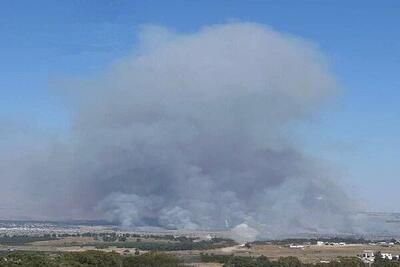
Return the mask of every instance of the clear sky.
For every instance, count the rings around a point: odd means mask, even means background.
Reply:
[[[0,121],[21,121],[39,129],[43,128],[57,132],[68,126],[69,114],[58,95],[54,81],[72,76],[86,76],[100,71],[116,60],[134,49],[139,27],[144,24],[157,24],[175,29],[179,32],[193,32],[204,26],[235,20],[263,23],[271,26],[276,30],[309,39],[316,43],[329,59],[342,90],[336,102],[322,113],[320,118],[302,129],[302,142],[306,142],[314,156],[325,158],[341,169],[342,183],[370,205],[370,210],[400,211],[400,176],[400,125],[399,121],[400,109],[400,1],[264,1],[258,0],[236,1],[122,1],[72,1],[5,1],[0,2]]]

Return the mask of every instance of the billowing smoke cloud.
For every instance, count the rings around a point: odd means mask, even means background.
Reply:
[[[177,34],[161,27],[149,26],[143,28],[140,45],[133,55],[122,59],[97,78],[73,83],[71,109],[74,113],[71,130],[62,141],[48,145],[49,149],[42,149],[39,156],[32,157],[20,179],[28,185],[26,199],[35,199],[29,208],[33,213],[51,217],[104,217],[129,227],[148,225],[184,229],[224,229],[233,227],[266,236],[307,231],[349,231],[351,226],[347,215],[351,208],[346,196],[325,171],[305,156],[287,137],[292,126],[314,115],[336,89],[335,80],[327,69],[324,59],[313,45],[301,39],[279,33],[259,24],[235,23],[208,27],[192,34]]]

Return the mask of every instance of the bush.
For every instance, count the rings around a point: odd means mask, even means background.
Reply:
[[[83,252],[59,253],[55,254],[39,252],[15,252],[0,256],[0,267],[83,267],[178,267],[183,266],[178,258],[173,255],[162,253],[149,253],[138,256],[123,256],[113,252],[91,251],[87,251]]]
[[[147,253],[140,256],[130,256],[125,258],[123,264],[124,267],[174,267],[183,266],[180,260],[173,255],[162,253],[154,252],[150,252],[152,253]]]

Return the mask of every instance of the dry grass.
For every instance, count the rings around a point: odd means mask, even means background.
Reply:
[[[306,263],[314,263],[323,260],[333,260],[339,257],[353,257],[359,255],[365,250],[379,251],[392,253],[395,254],[400,254],[400,246],[390,247],[363,245],[332,246],[319,246],[315,245],[311,246],[307,246],[302,249],[291,248],[275,245],[258,245],[254,246],[250,249],[236,249],[232,252],[236,255],[251,256],[257,256],[264,255],[272,259],[277,259],[281,257],[293,256],[297,257],[302,261]]]
[[[306,263],[314,263],[323,260],[333,260],[339,257],[354,257],[366,250],[386,252],[394,254],[400,254],[400,246],[386,247],[381,246],[363,245],[332,246],[316,246],[318,245],[307,246],[302,249],[296,248],[291,248],[275,245],[254,245],[250,249],[242,248],[238,246],[202,251],[182,251],[168,252],[187,259],[198,257],[202,253],[210,253],[226,255],[251,256],[257,257],[261,255],[264,255],[274,260],[280,257],[294,256]],[[17,250],[46,251],[82,251],[96,249],[92,246],[81,246],[85,244],[102,243],[101,241],[97,241],[91,237],[68,237],[57,240],[39,241],[23,246],[2,246],[1,249],[6,249],[11,248]],[[115,251],[122,254],[124,253],[133,254],[135,249],[128,249],[129,253],[123,248],[110,247],[105,249],[100,249],[103,251]],[[194,263],[190,266],[197,267],[218,267],[222,266],[221,264],[205,263]],[[148,242],[150,240],[142,239]]]
[[[182,256],[186,255],[197,256],[201,253],[211,253],[223,255],[250,256],[257,257],[263,255],[273,260],[275,260],[281,257],[294,256],[299,258],[303,263],[316,263],[322,260],[334,260],[340,257],[354,257],[364,252],[364,250],[368,250],[386,252],[394,254],[400,254],[400,246],[388,247],[367,245],[363,245],[332,246],[308,246],[303,249],[297,249],[274,245],[255,245],[249,249],[241,248],[237,246],[212,250],[202,251],[186,251],[174,252],[174,253]]]

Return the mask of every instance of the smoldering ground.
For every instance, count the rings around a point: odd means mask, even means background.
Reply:
[[[336,84],[324,58],[313,43],[280,33],[260,24],[233,23],[206,27],[195,33],[179,34],[161,27],[145,26],[140,33],[140,43],[131,55],[121,59],[97,77],[68,83],[69,101],[72,114],[71,127],[61,140],[48,142],[13,163],[2,166],[9,174],[1,178],[12,186],[2,193],[6,197],[10,190],[21,192],[9,207],[17,206],[29,216],[78,218],[87,217],[106,218],[128,227],[149,225],[169,228],[188,229],[224,229],[242,225],[235,230],[248,229],[243,224],[250,225],[252,235],[268,236],[305,231],[352,231],[352,224],[348,215],[353,208],[347,196],[324,169],[304,155],[299,147],[286,134],[293,125],[313,116],[336,91]]]

